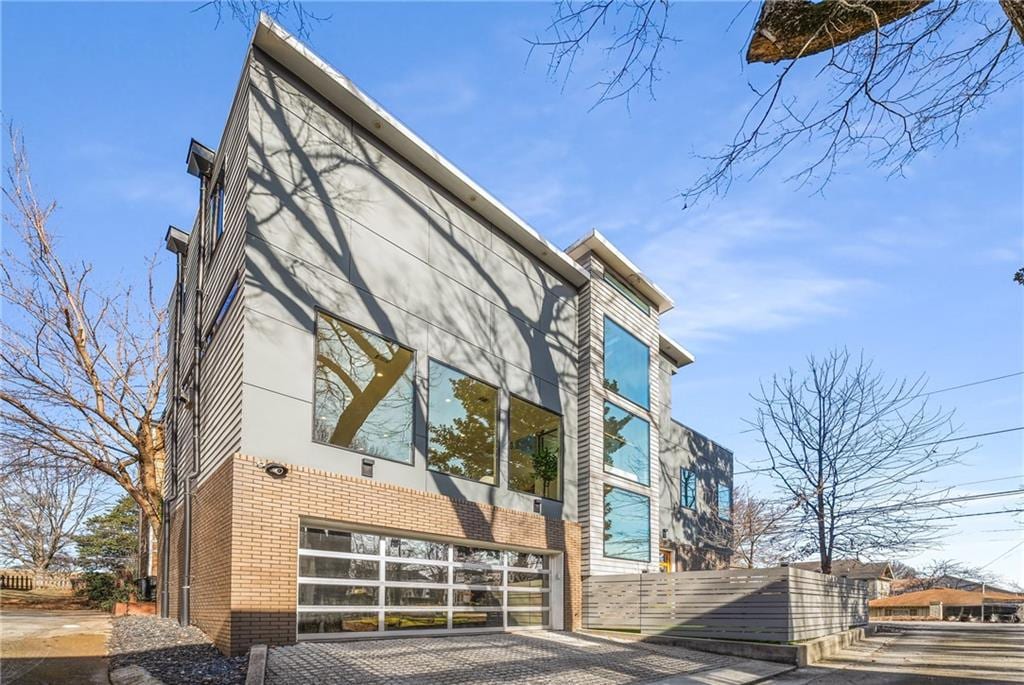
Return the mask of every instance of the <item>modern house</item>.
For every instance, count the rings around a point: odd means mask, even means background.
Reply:
[[[166,245],[177,257],[177,280],[172,294],[171,377],[166,423],[169,447],[158,594],[161,613],[201,627],[225,653],[240,653],[255,643],[286,644],[297,640],[581,626],[581,579],[594,574],[657,572],[663,553],[672,569],[728,563],[728,550],[702,541],[719,540],[730,516],[732,454],[670,419],[670,378],[694,358],[660,329],[659,319],[674,303],[596,230],[563,251],[551,244],[305,46],[263,17],[252,39],[224,131],[216,151],[192,141],[187,168],[198,180],[199,210],[191,231],[169,228]]]
[[[832,562],[830,575],[863,581],[867,584],[868,598],[872,599],[889,596],[892,592],[894,577],[891,565],[887,562],[863,562],[856,559],[839,559]],[[789,565],[802,569],[820,572],[820,562],[815,561],[811,562],[797,562]]]

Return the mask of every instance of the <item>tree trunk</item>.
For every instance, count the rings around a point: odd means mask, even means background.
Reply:
[[[911,14],[927,4],[931,0],[861,0],[855,3],[844,0],[822,0],[818,2],[785,0],[765,0],[745,57],[748,63],[762,62],[773,63],[788,59],[796,59],[819,53],[850,42],[868,33]],[[1018,4],[1020,0],[1002,0]]]
[[[1000,4],[1004,12],[1010,21],[1022,42],[1024,42],[1024,0],[1000,0]]]

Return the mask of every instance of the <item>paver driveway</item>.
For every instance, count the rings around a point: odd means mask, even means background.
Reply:
[[[702,653],[675,647],[637,644],[586,635],[541,631],[518,633],[388,639],[347,642],[303,643],[269,650],[267,682],[275,685],[302,684],[328,685],[338,683],[417,685],[497,684],[506,685],[617,685],[649,683],[664,685],[690,683],[748,683],[789,669],[784,665]]]

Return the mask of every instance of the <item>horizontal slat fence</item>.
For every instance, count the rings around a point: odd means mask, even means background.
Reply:
[[[867,624],[867,588],[864,582],[837,578],[795,568],[780,567],[767,569],[735,569],[716,571],[592,576],[585,580],[583,590],[583,624],[588,629],[624,630],[671,636],[783,642],[807,640]]]

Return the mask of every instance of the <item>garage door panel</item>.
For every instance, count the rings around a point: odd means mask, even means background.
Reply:
[[[297,626],[298,639],[346,637],[413,632],[427,634],[550,627],[550,556],[473,544],[455,544],[401,536],[348,531],[318,525],[303,525],[300,533]]]

